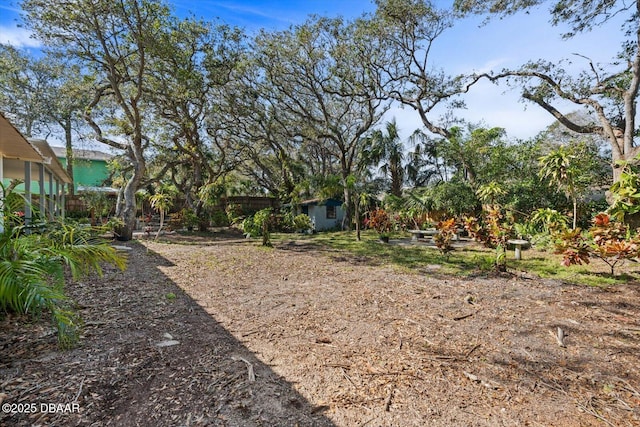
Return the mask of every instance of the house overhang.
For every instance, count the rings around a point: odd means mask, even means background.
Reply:
[[[20,160],[25,161],[42,162],[42,158],[34,146],[26,139],[20,133],[6,118],[0,111],[0,152],[4,158]]]
[[[67,184],[72,183],[72,179],[69,176],[61,163],[56,156],[54,152],[45,140],[39,139],[29,139],[29,141],[38,151],[41,155],[41,160],[38,161],[46,165],[59,180]]]

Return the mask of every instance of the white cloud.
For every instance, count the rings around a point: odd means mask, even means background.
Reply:
[[[0,42],[20,48],[36,48],[41,47],[40,41],[31,37],[32,33],[26,29],[13,26],[0,25]]]
[[[224,2],[215,2],[211,4],[217,7],[221,7],[230,10],[231,12],[252,15],[273,20],[283,20],[287,21],[289,20],[283,19],[282,15],[277,14],[269,12],[262,8],[248,6],[232,2],[222,3]]]
[[[474,72],[479,74],[484,73],[489,73],[493,71],[499,71],[501,67],[503,67],[511,61],[506,58],[497,58],[493,59],[487,61],[481,65],[478,69],[473,70]]]
[[[0,9],[6,10],[13,13],[18,14],[22,11],[19,8],[10,6],[2,5],[0,5]]]

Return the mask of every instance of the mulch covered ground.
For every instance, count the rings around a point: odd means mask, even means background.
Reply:
[[[9,316],[0,322],[0,402],[22,413],[0,413],[0,425],[85,426],[119,425],[322,426],[501,426],[563,426],[640,425],[640,285],[633,283],[606,289],[569,285],[517,274],[488,277],[458,278],[439,276],[434,269],[408,273],[369,259],[292,242],[270,249],[232,235],[210,239],[173,235],[159,242],[143,239],[130,243],[129,269],[125,272],[109,269],[103,278],[92,277],[67,286],[85,322],[81,343],[71,351],[58,351],[53,330],[46,319],[25,323],[25,319]]]

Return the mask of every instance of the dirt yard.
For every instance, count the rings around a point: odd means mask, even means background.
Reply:
[[[640,284],[634,283],[605,290],[564,284],[516,274],[493,277],[456,278],[439,276],[434,269],[403,273],[378,261],[292,242],[270,249],[233,237],[184,241],[175,235],[168,244],[145,240],[130,242],[130,269],[123,273],[110,268],[102,279],[94,277],[68,286],[86,325],[78,348],[61,353],[47,319],[27,325],[13,316],[0,321],[0,402],[23,413],[0,413],[0,425],[40,426],[202,426],[640,426]]]

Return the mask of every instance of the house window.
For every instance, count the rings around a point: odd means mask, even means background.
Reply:
[[[336,211],[336,206],[326,206],[326,218],[329,219],[335,219],[337,218]]]

